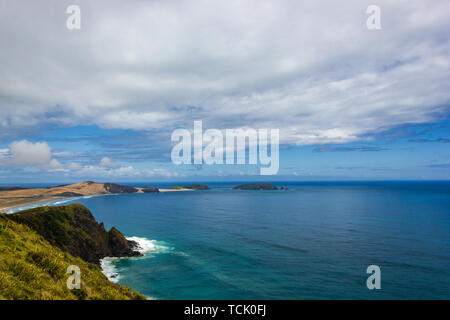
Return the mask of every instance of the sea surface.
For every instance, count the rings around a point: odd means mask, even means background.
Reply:
[[[102,262],[104,271],[112,280],[131,287],[153,299],[450,299],[450,182],[327,182],[275,183],[278,186],[288,186],[288,191],[244,191],[232,189],[233,183],[208,183],[213,190],[185,192],[168,192],[156,194],[132,194],[77,198],[57,202],[62,205],[72,202],[82,203],[90,209],[98,221],[103,221],[108,229],[114,225],[129,238],[138,242],[145,255],[140,258],[106,259]],[[365,283],[370,274],[366,273],[368,265],[378,265],[381,270],[381,289],[369,290]],[[136,186],[150,185],[158,187],[168,187],[162,184],[128,184]]]

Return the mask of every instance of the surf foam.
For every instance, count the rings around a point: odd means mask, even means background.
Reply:
[[[107,277],[111,281],[117,283],[122,277],[120,273],[126,271],[119,268],[117,264],[123,259],[139,259],[151,257],[159,253],[165,253],[169,252],[173,250],[173,248],[169,246],[164,242],[155,240],[150,240],[144,237],[139,237],[134,236],[125,238],[128,240],[137,242],[137,247],[134,249],[144,255],[143,257],[125,257],[121,258],[115,257],[106,257],[101,259],[100,263],[102,271]]]

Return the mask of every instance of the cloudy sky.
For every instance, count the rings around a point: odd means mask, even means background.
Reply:
[[[258,165],[175,166],[170,160],[171,134],[177,128],[193,129],[194,120],[203,120],[203,128],[280,128],[280,174],[270,179],[450,179],[450,33],[450,2],[442,0],[375,1],[353,0],[338,1],[230,0],[226,1],[112,0],[81,1],[73,0],[8,1],[0,0],[0,185],[19,182],[75,181],[86,178],[104,181],[241,179],[260,180]],[[368,30],[366,7],[374,3],[381,8],[381,30]],[[74,3],[81,8],[81,30],[68,30],[66,8]]]

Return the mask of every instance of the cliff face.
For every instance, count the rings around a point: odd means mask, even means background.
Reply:
[[[140,256],[141,254],[135,250],[137,243],[127,240],[116,228],[112,228],[108,233],[105,229],[103,223],[97,223],[91,212],[85,207],[79,204],[73,204],[68,206],[48,207],[41,207],[28,210],[6,216],[16,222],[24,224],[42,236],[51,244],[58,247],[76,257],[79,257],[86,261],[99,265],[101,259],[107,256],[124,257]]]
[[[103,300],[130,299],[146,299],[142,295],[124,286],[110,282],[98,266],[87,262],[64,251],[52,244],[35,231],[23,224],[13,221],[9,215],[0,214],[0,300],[7,299],[20,300],[24,299],[45,300],[52,299],[56,300],[67,299],[99,299]],[[75,265],[79,267],[81,272],[81,289],[68,290],[66,283],[68,276],[66,272],[69,265]]]
[[[107,193],[117,194],[118,193],[135,193],[139,190],[135,188],[130,186],[128,186],[120,185],[112,183],[104,183],[104,189],[105,189]]]

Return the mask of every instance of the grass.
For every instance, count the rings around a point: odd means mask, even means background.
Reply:
[[[25,225],[13,221],[0,214],[0,299],[64,300],[68,299],[72,300],[87,299],[112,300],[144,299],[146,297],[126,287],[110,282],[98,266],[73,256],[57,247],[52,245],[41,236]],[[76,265],[81,269],[81,289],[68,290],[66,282],[70,274],[66,274],[67,266]]]

